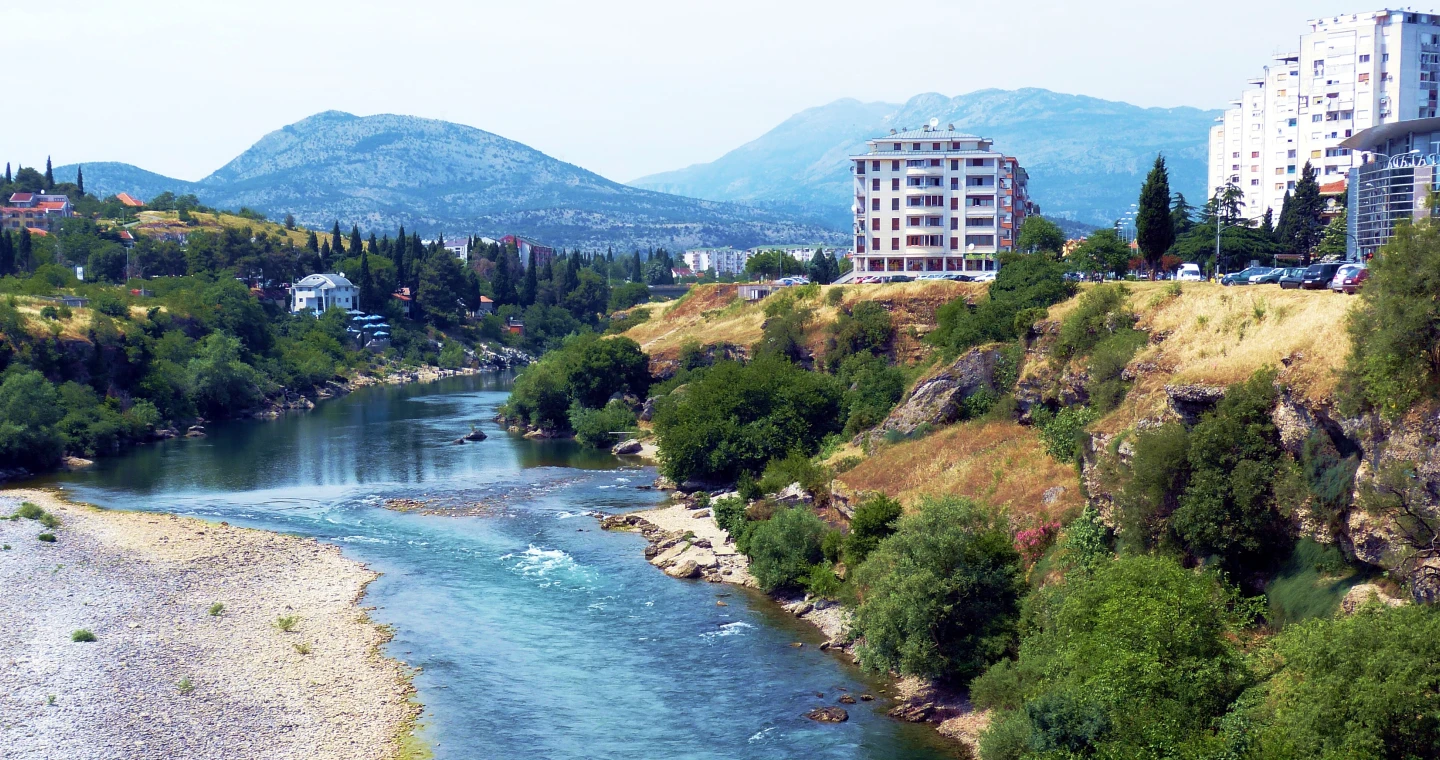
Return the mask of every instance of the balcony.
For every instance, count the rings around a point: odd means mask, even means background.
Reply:
[[[942,175],[945,170],[945,166],[906,167],[906,172],[907,176],[935,176]]]

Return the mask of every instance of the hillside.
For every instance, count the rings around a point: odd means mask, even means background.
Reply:
[[[622,185],[489,132],[443,121],[392,115],[361,117],[329,110],[267,134],[244,153],[197,183],[171,179],[122,163],[84,164],[86,188],[102,196],[124,191],[150,198],[162,191],[196,194],[204,204],[225,209],[253,208],[277,219],[289,212],[308,227],[328,228],[334,220],[369,231],[388,232],[402,224],[425,235],[522,234],[565,247],[648,246],[680,247],[843,240],[844,235],[784,213],[721,202],[697,200]],[[56,168],[57,179],[72,180],[78,167],[71,165]]]
[[[631,181],[637,187],[701,198],[757,204],[820,215],[841,229],[849,222],[851,182],[846,156],[863,151],[865,140],[905,127],[918,127],[932,119],[995,140],[996,148],[1019,158],[1030,174],[1032,193],[1046,215],[1104,226],[1120,217],[1134,200],[1157,151],[1169,161],[1172,189],[1195,201],[1206,197],[1206,138],[1216,112],[1189,108],[1142,108],[1128,104],[1031,88],[1013,91],[984,90],[951,98],[935,93],[920,94],[903,104],[865,103],[848,98],[802,111],[765,134],[714,161]]]

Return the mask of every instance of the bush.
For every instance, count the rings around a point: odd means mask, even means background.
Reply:
[[[1148,343],[1148,334],[1127,327],[1116,331],[1096,344],[1091,350],[1087,371],[1088,377],[1085,388],[1092,407],[1100,414],[1104,414],[1118,407],[1131,385],[1123,379],[1121,374],[1137,351]]]
[[[986,343],[1011,341],[1027,332],[1039,312],[1027,310],[1044,308],[1069,298],[1075,291],[1075,285],[1065,279],[1063,266],[1045,256],[1011,254],[1002,257],[1002,267],[990,287],[988,297],[971,306],[963,296],[937,309],[937,328],[926,337],[927,341],[955,352]]]
[[[95,311],[108,316],[119,318],[128,317],[129,311],[125,302],[118,296],[109,292],[101,292],[91,299],[91,308]]]
[[[1041,441],[1047,453],[1053,458],[1062,462],[1075,462],[1080,455],[1082,438],[1085,433],[1085,428],[1100,417],[1091,408],[1083,406],[1068,406],[1055,413],[1042,409],[1032,414],[1032,418],[1039,429]]]
[[[801,488],[815,496],[819,501],[827,502],[830,494],[830,485],[833,475],[829,469],[796,452],[792,452],[782,459],[772,459],[766,466],[758,485],[762,493],[769,494],[776,493],[798,482]]]
[[[283,632],[290,632],[294,630],[299,621],[299,615],[285,615],[277,618],[274,624],[276,628]]]
[[[41,308],[40,312],[40,316],[45,319],[55,320],[59,320],[59,311],[53,305],[48,305]]]
[[[1082,295],[1076,307],[1062,322],[1059,335],[1050,354],[1056,360],[1062,362],[1074,357],[1087,354],[1100,343],[1118,331],[1131,329],[1136,320],[1135,316],[1126,309],[1130,289],[1120,284],[1098,285]]]
[[[80,629],[73,632],[70,637],[72,642],[94,642],[98,640],[95,634],[87,629]]]
[[[879,354],[884,350],[894,336],[893,323],[889,313],[880,303],[873,301],[862,301],[849,310],[841,310],[836,321],[829,328],[830,336],[825,357],[826,369],[835,373],[846,358],[861,353]]]
[[[540,361],[525,368],[516,379],[511,395],[500,411],[508,417],[517,417],[538,428],[553,430],[569,429],[572,403],[590,409],[602,409],[616,393],[645,397],[650,385],[648,358],[634,341],[627,338],[602,339],[592,333],[567,337],[562,347],[545,355]]]
[[[747,518],[746,513],[746,503],[739,497],[730,497],[714,501],[712,508],[712,513],[716,519],[717,525],[733,537],[742,531]]]
[[[659,438],[663,474],[677,482],[693,479],[719,481],[734,479],[742,472],[756,472],[772,459],[797,452],[805,456],[813,455],[824,436],[839,431],[842,390],[835,378],[805,371],[783,360],[761,357],[748,364],[721,362],[709,369],[703,378],[691,383],[677,401],[657,407],[653,423]]]
[[[1369,278],[1360,294],[1360,305],[1346,316],[1351,348],[1343,372],[1340,411],[1350,416],[1363,409],[1374,408],[1389,418],[1397,419],[1421,398],[1433,398],[1440,387],[1440,274],[1440,227],[1430,224],[1402,225],[1381,252],[1370,263]]]
[[[1017,663],[998,665],[978,683],[987,702],[1002,710],[993,723],[995,732],[1019,730],[1008,723],[1022,714],[1030,729],[1027,742],[1033,753],[1060,752],[1059,756],[1136,757],[1217,757],[1220,746],[1213,726],[1252,679],[1233,634],[1253,621],[1257,605],[1241,600],[1212,573],[1195,573],[1164,557],[1126,557],[1100,566],[1093,573],[1069,576],[1062,585],[1044,588],[1027,600],[1025,615],[1028,625]],[[1017,710],[1012,706],[1023,697],[1023,706]]]
[[[881,494],[876,494],[860,502],[850,522],[850,531],[844,541],[844,558],[848,566],[852,568],[858,567],[881,542],[895,532],[895,527],[903,512],[901,505],[898,501]]]
[[[1168,518],[1177,506],[1189,477],[1189,433],[1181,423],[1169,423],[1138,433],[1133,445],[1134,452],[1127,480],[1117,494],[1120,527],[1126,541],[1139,551],[1153,549],[1164,543],[1168,535]]]
[[[843,592],[843,584],[835,574],[833,564],[828,560],[824,560],[816,564],[811,565],[801,584],[809,594],[819,598],[835,600],[839,599]],[[833,535],[834,531],[826,536]]]
[[[751,560],[750,571],[762,589],[768,592],[783,587],[794,586],[809,576],[811,566],[823,561],[822,541],[828,529],[823,521],[807,508],[797,507],[783,510],[755,526],[749,537],[748,553]]]
[[[596,448],[609,448],[617,439],[613,433],[623,431],[633,431],[637,424],[636,415],[624,402],[617,400],[609,403],[602,409],[588,409],[576,403],[569,410],[568,417],[570,426],[575,432],[577,440],[584,445]]]
[[[866,353],[849,356],[840,364],[837,375],[841,383],[846,389],[843,396],[844,436],[851,437],[882,422],[904,394],[905,382],[904,372],[880,358]]]
[[[42,542],[49,543],[54,543],[58,540],[54,534],[46,532],[38,535],[37,539]]]
[[[845,289],[841,286],[834,286],[827,289],[825,295],[825,301],[828,306],[838,306],[842,301],[844,297],[844,293]]]
[[[649,289],[644,283],[634,282],[627,282],[615,286],[611,288],[607,307],[610,312],[624,311],[638,304],[646,302],[649,298]]]
[[[1259,724],[1256,733],[1257,757],[1374,758],[1433,758],[1440,743],[1440,714],[1436,711],[1435,694],[1440,685],[1440,612],[1429,606],[1386,607],[1372,603],[1351,616],[1319,619],[1288,627],[1273,642],[1283,666],[1265,689],[1269,696],[1255,718]]]
[[[38,520],[47,513],[42,508],[31,502],[26,501],[22,503],[15,513],[15,515],[23,519]]]
[[[209,616],[220,616],[223,612],[225,608],[224,604],[220,602],[216,602],[209,607],[208,612]]]
[[[854,631],[865,640],[859,650],[860,662],[868,668],[965,683],[1007,652],[1012,645],[1020,595],[1023,589],[1019,556],[1012,543],[1005,520],[967,500],[954,497],[924,500],[917,513],[900,518],[894,534],[884,539],[857,570],[855,576],[860,602],[854,617]]]
[[[40,524],[46,528],[54,530],[61,525],[59,519],[52,514],[47,512],[41,515],[39,519]]]

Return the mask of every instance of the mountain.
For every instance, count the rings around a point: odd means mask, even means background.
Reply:
[[[1004,90],[988,89],[952,98],[933,93],[919,95],[902,104],[866,103],[847,98],[800,112],[767,133],[711,162],[633,180],[632,186],[687,196],[743,203],[817,216],[840,228],[850,224],[852,179],[846,156],[864,151],[866,139],[926,124],[932,118],[995,141],[996,149],[1018,157],[1029,173],[1031,193],[1046,215],[1097,225],[1110,225],[1134,203],[1156,153],[1165,153],[1170,171],[1172,190],[1185,193],[1193,202],[1207,197],[1206,156],[1209,126],[1220,112],[1188,108],[1150,108],[1039,89]]]
[[[179,181],[122,163],[83,164],[87,189],[104,196],[123,191],[148,199],[163,191],[196,194],[205,205],[229,209],[248,207],[277,219],[290,212],[305,226],[328,229],[334,221],[384,233],[401,225],[424,234],[519,234],[566,247],[757,245],[767,243],[844,242],[849,236],[788,209],[780,211],[672,195],[623,185],[487,131],[443,121],[393,115],[361,117],[329,110],[270,133],[232,161],[198,182]],[[74,179],[75,164],[54,170],[60,181]]]

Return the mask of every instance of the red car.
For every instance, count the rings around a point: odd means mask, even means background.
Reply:
[[[1344,276],[1340,278],[1340,289],[1347,294],[1352,295],[1358,292],[1368,278],[1368,267],[1359,266],[1347,272],[1344,272]]]

